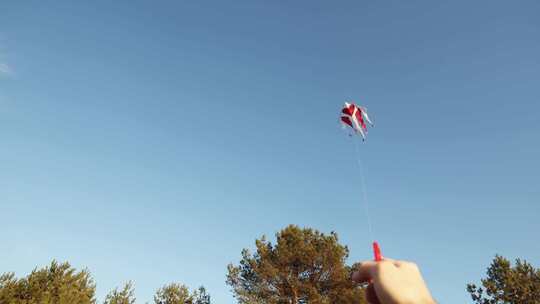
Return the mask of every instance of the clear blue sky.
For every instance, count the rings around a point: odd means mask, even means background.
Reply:
[[[133,279],[140,304],[151,300],[153,292],[163,284],[178,280],[192,287],[205,284],[217,304],[234,302],[225,281],[226,264],[239,261],[241,248],[252,248],[256,236],[271,235],[288,224],[313,227],[325,232],[336,231],[351,250],[350,262],[372,258],[353,146],[337,124],[338,109],[347,98],[367,106],[376,125],[361,148],[375,235],[387,256],[418,261],[434,295],[442,303],[466,303],[465,284],[480,278],[495,254],[524,258],[540,267],[540,188],[539,183],[540,157],[540,5],[538,1],[407,1],[391,1],[384,4],[367,1],[242,1],[98,1],[76,4],[72,1],[30,2],[3,1],[0,7],[0,213],[2,221],[0,272],[14,271],[21,276],[53,259],[67,260],[77,267],[88,267],[97,281],[100,301],[111,288]]]

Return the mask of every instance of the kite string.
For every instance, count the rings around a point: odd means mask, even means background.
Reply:
[[[358,145],[358,141],[353,139],[355,143],[356,155],[358,165],[360,170],[361,186],[363,200],[365,212],[367,219],[370,238],[373,240],[373,232],[370,213],[369,203],[367,197],[367,192],[364,173],[364,168],[360,155],[360,151]]]

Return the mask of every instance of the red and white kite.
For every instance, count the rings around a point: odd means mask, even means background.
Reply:
[[[360,134],[363,140],[365,140],[367,132],[367,127],[365,121],[367,121],[373,128],[373,124],[369,118],[366,109],[353,103],[349,103],[345,102],[345,104],[341,112],[342,112],[341,117],[341,121],[344,126],[348,126],[352,128],[355,132]]]

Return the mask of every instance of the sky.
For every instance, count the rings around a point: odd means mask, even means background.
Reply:
[[[435,298],[441,303],[464,303],[469,300],[465,284],[479,281],[495,254],[524,259],[540,267],[540,189],[538,185],[540,145],[540,3],[536,1],[387,1],[202,1],[54,1],[3,1],[0,5],[0,215],[3,223],[0,256],[0,272],[14,271],[19,277],[56,259],[90,271],[97,283],[97,295],[100,302],[108,291],[132,279],[139,304],[151,300],[156,288],[176,280],[193,288],[204,284],[216,303],[235,303],[226,281],[226,265],[239,262],[242,247],[253,250],[255,239],[265,235],[271,238],[289,223],[326,232],[335,231],[350,250],[348,264],[371,258],[371,240],[378,240],[385,256],[417,262]],[[338,124],[339,109],[347,99],[367,107],[375,125],[356,155],[353,142]],[[362,160],[373,232],[369,233],[357,157]]]

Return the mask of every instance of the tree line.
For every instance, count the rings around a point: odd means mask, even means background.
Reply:
[[[246,249],[241,251],[241,258],[238,264],[228,264],[226,283],[230,286],[237,302],[243,304],[366,304],[363,287],[354,283],[349,279],[356,266],[345,264],[349,253],[347,246],[340,244],[337,233],[324,234],[314,229],[290,225],[277,233],[275,242],[271,242],[264,236],[256,240],[254,253]],[[136,302],[135,292],[132,282],[128,282],[122,287],[110,291],[102,302],[98,302],[95,295],[96,285],[88,269],[77,270],[67,262],[52,261],[50,265],[34,270],[25,277],[18,278],[12,273],[0,274],[0,304],[132,304]],[[466,288],[475,304],[540,304],[540,271],[527,262],[518,259],[514,266],[504,257],[496,256],[479,285],[471,283]],[[181,283],[175,282],[165,285],[157,290],[152,303],[159,304],[211,304],[211,296],[203,286],[193,290]]]
[[[96,285],[88,270],[76,270],[67,262],[59,263],[53,260],[49,266],[33,270],[28,276],[21,278],[16,278],[13,273],[5,273],[0,276],[0,304],[98,304],[95,294]],[[176,283],[171,283],[157,290],[154,296],[154,304],[210,304],[210,297],[203,286],[191,292],[186,285]],[[134,304],[136,299],[132,282],[128,282],[121,288],[117,288],[109,292],[105,298],[103,304]]]

